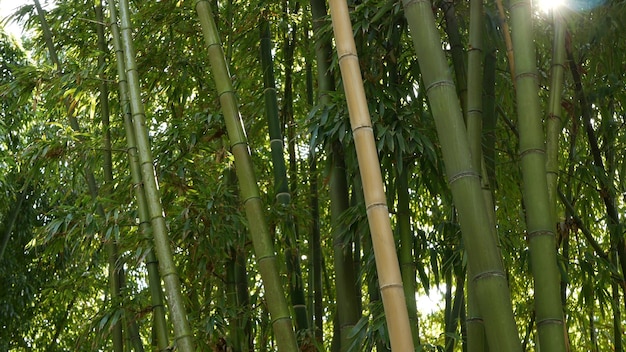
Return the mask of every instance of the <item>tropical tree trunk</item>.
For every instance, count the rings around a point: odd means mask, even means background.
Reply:
[[[180,280],[174,263],[159,190],[157,184],[154,161],[150,147],[143,103],[141,96],[138,73],[135,59],[136,55],[133,42],[132,26],[130,18],[130,12],[128,0],[120,0],[121,37],[124,59],[124,64],[126,71],[132,116],[133,130],[135,135],[137,151],[146,201],[153,234],[154,246],[159,263],[160,274],[165,286],[170,315],[174,330],[177,348],[184,352],[196,351],[193,335],[187,318],[186,311],[182,294]]]
[[[458,100],[452,80],[448,72],[447,61],[441,48],[441,42],[435,24],[430,3],[410,0],[404,0],[403,4],[419,63],[441,145],[445,167],[453,197],[458,213],[469,265],[476,274],[468,279],[475,285],[480,312],[483,316],[490,349],[496,351],[521,351],[521,346],[513,315],[511,301],[506,278],[495,239],[492,235],[489,218],[481,188],[480,171],[472,168],[469,145],[467,134]]]
[[[266,301],[271,319],[278,350],[282,352],[299,350],[297,344],[284,292],[282,288],[272,241],[266,221],[246,138],[228,69],[226,64],[209,2],[205,0],[196,1],[196,8],[207,48],[211,67],[221,104],[231,145],[231,150],[235,158],[235,167],[240,187],[240,191],[249,224],[256,224],[249,229],[265,290]]]
[[[342,0],[330,0],[330,6],[338,58],[344,85],[360,173],[362,178],[365,202],[372,240],[382,298],[385,309],[386,317],[392,350],[403,351],[414,351],[413,343],[398,260],[392,233],[378,156],[374,139],[373,130],[364,91],[347,3]]]

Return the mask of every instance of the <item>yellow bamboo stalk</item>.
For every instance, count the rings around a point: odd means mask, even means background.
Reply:
[[[389,332],[392,351],[414,351],[413,343],[399,265],[388,212],[379,161],[374,138],[373,130],[366,99],[347,4],[345,0],[330,0],[330,9],[339,63],[343,82],[360,172],[362,180],[368,220],[370,228],[382,299]]]

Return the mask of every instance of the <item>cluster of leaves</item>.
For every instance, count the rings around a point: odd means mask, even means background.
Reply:
[[[0,212],[3,225],[15,215],[15,226],[2,229],[3,247],[0,256],[0,314],[4,317],[0,341],[1,350],[57,350],[107,349],[111,327],[130,316],[140,324],[142,340],[151,343],[149,294],[144,264],[151,243],[138,230],[117,93],[113,88],[109,97],[114,115],[111,126],[115,182],[104,186],[96,200],[89,195],[84,178],[89,169],[102,181],[102,147],[98,89],[100,72],[113,84],[116,76],[113,53],[108,53],[106,67],[99,67],[92,3],[59,0],[47,14],[63,64],[60,73],[50,65],[38,19],[31,4],[21,8],[17,16],[33,35],[23,41],[29,55],[5,33],[0,31],[0,164],[6,172],[0,174]],[[193,10],[179,1],[133,3],[136,47],[155,163],[176,261],[184,288],[194,332],[203,351],[234,344],[229,324],[236,318],[252,321],[255,347],[269,349],[271,329],[260,284],[246,235],[246,222],[238,196],[228,141],[204,46]],[[257,25],[262,12],[270,19],[276,48],[274,54],[279,106],[285,101],[286,38],[294,28],[293,98],[297,173],[290,175],[298,185],[318,178],[324,264],[324,349],[330,349],[336,294],[333,281],[331,225],[328,190],[330,144],[341,141],[354,201],[342,217],[345,243],[353,243],[364,314],[352,333],[354,351],[389,345],[381,303],[365,294],[377,282],[372,252],[365,251],[369,235],[356,177],[358,170],[337,61],[331,62],[331,71],[337,77],[336,92],[329,92],[331,105],[311,105],[307,98],[307,67],[314,67],[313,40],[330,40],[333,31],[328,21],[317,38],[311,38],[309,8],[294,2],[268,4],[231,0],[217,3],[217,17],[261,189],[273,230],[290,211],[301,234],[307,233],[311,225],[310,197],[303,186],[296,189],[289,209],[274,208],[268,131],[263,118],[263,80],[259,62]],[[623,306],[608,303],[625,301],[611,292],[611,284],[624,278],[615,263],[595,251],[578,229],[585,226],[606,255],[614,250],[601,191],[612,194],[620,214],[624,214],[626,186],[624,111],[626,72],[622,56],[625,4],[615,1],[590,11],[572,14],[568,23],[577,64],[583,75],[583,87],[595,115],[593,123],[606,168],[593,167],[574,86],[567,77],[564,100],[560,187],[578,214],[561,209],[559,250],[571,344],[582,350],[609,350],[615,343],[610,320]],[[463,279],[466,264],[432,119],[399,1],[368,0],[354,3],[352,16],[366,91],[394,223],[396,201],[394,191],[399,173],[408,168],[418,294],[426,295],[440,287],[447,307],[428,316],[422,315],[422,350],[443,349],[449,339],[460,339],[456,329],[445,329],[454,318],[453,293]],[[516,134],[514,93],[498,22],[493,19],[490,37],[497,39],[497,112],[494,195],[496,200],[498,232],[519,325],[531,349],[533,305],[521,201]],[[120,248],[119,265],[128,270],[119,310],[108,298],[105,245],[113,240]],[[536,25],[537,51],[543,98],[547,99],[551,46],[549,21],[538,15]],[[233,304],[228,268],[243,254],[249,298],[244,305]],[[66,102],[71,95],[82,130],[78,132],[68,127]],[[462,40],[467,37],[468,8],[459,3],[456,11]],[[314,174],[308,174],[309,156],[313,150],[323,166]],[[281,272],[286,272],[283,236],[276,236]],[[444,13],[435,9],[446,48],[448,35]],[[298,243],[301,253],[308,253],[309,240],[303,234]],[[310,276],[310,258],[303,260],[304,283]],[[105,219],[96,215],[97,202],[107,210]],[[614,231],[623,236],[622,218]],[[487,8],[489,18],[496,18],[495,9]]]

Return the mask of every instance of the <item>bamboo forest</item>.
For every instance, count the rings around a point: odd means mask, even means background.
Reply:
[[[0,0],[0,351],[216,351],[343,352],[374,351],[515,352],[624,351],[626,330],[626,1],[622,0],[279,0]]]

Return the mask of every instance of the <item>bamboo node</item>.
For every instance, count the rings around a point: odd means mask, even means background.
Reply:
[[[470,317],[465,319],[466,323],[472,323],[483,324],[484,321],[482,317]]]
[[[366,212],[373,208],[378,207],[382,207],[387,208],[387,205],[388,204],[380,202],[382,203],[373,203],[366,206]]]
[[[373,131],[373,129],[371,125],[360,125],[362,126],[357,126],[352,129],[353,134],[357,131],[364,128],[368,129]]]
[[[543,319],[539,321],[537,321],[536,325],[539,326],[541,326],[551,324],[563,325],[563,321],[562,319],[546,318],[548,319]]]
[[[281,144],[282,147],[283,144],[283,140],[281,138],[277,138],[275,139],[271,139],[270,141],[270,145],[277,142]]]
[[[231,90],[226,90],[219,92],[218,93],[218,98],[221,98],[222,96],[222,95],[230,93],[234,95],[235,95],[235,94],[234,90],[230,89]]]
[[[275,255],[272,253],[269,254],[261,257],[259,257],[258,256],[257,261],[259,264],[260,265],[263,261],[268,260],[275,260]]]
[[[383,285],[380,286],[380,290],[381,292],[387,289],[394,288],[403,288],[403,287],[402,283],[393,283],[389,284]]]
[[[473,282],[477,282],[479,280],[492,277],[500,277],[506,279],[506,278],[505,274],[501,271],[487,271],[478,274],[474,276],[472,280]]]
[[[247,146],[246,142],[244,141],[240,141],[236,142],[230,145],[231,150],[235,148],[238,145],[243,144]]]
[[[271,325],[273,325],[279,321],[284,320],[289,320],[290,324],[291,322],[291,321],[290,317],[286,317],[282,316],[284,317],[278,317],[274,319],[271,320]]]
[[[338,62],[341,62],[344,58],[349,57],[353,57],[357,59],[358,61],[358,57],[356,53],[350,52],[348,52],[343,54],[339,56],[338,57]]]
[[[552,112],[550,112],[547,117],[548,119],[553,120],[558,120],[559,122],[561,121],[561,117],[559,115],[555,114]]]
[[[428,94],[431,89],[441,86],[449,86],[454,87],[454,83],[450,80],[439,80],[441,81],[436,81],[427,86],[426,90],[426,94]]]
[[[545,154],[545,150],[542,148],[528,148],[530,149],[526,149],[520,152],[519,156],[522,158],[528,155],[529,154],[534,153]]]
[[[253,195],[251,196],[250,196],[242,200],[242,204],[244,204],[244,205],[249,201],[253,199],[259,199],[261,198],[257,195]]]
[[[464,171],[456,174],[452,176],[448,179],[448,184],[451,185],[455,182],[463,178],[468,177],[475,177],[480,178],[480,175],[474,171],[472,170],[468,170],[470,171]]]
[[[550,230],[535,230],[537,231],[528,232],[527,237],[530,239],[535,237],[544,236],[550,236],[554,237],[554,232]]]
[[[515,80],[517,81],[518,79],[527,78],[531,78],[536,81],[538,80],[538,74],[535,72],[523,72],[515,75]]]

